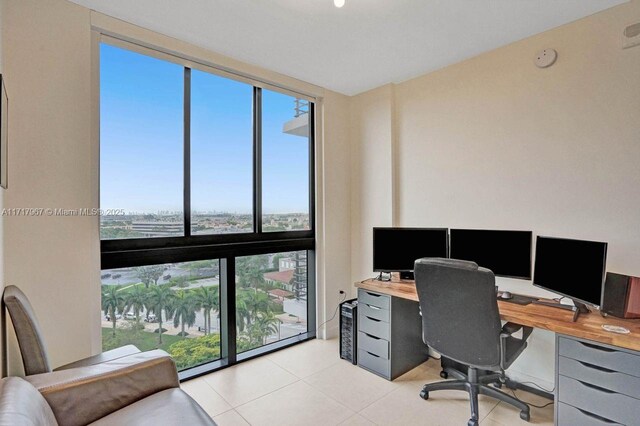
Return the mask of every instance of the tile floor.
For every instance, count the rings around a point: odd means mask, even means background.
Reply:
[[[466,425],[470,414],[468,400],[463,392],[443,391],[431,393],[429,401],[422,400],[418,395],[424,383],[440,380],[438,362],[430,360],[392,382],[380,378],[339,358],[336,339],[328,341],[314,340],[183,383],[183,389],[191,395],[220,426],[247,425],[414,425]],[[495,400],[482,396],[480,400],[481,425],[491,426],[527,425],[519,417],[518,410]],[[553,425],[553,404],[543,409],[531,408],[531,425]],[[518,390],[518,397],[540,406],[549,401]]]

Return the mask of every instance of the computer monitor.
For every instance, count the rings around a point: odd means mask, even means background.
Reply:
[[[490,269],[495,275],[523,279],[531,279],[532,249],[532,231],[494,230],[459,229],[450,229],[450,258],[472,261],[482,267]]]
[[[536,252],[534,278],[534,285],[572,299],[579,308],[585,309],[584,304],[600,306],[602,292],[606,269],[607,243],[569,239],[538,236],[536,244]]]
[[[414,267],[415,260],[426,257],[437,257],[446,258],[448,251],[448,228],[387,228],[375,227],[373,231],[373,267],[375,272],[401,272],[404,278],[410,278]]]

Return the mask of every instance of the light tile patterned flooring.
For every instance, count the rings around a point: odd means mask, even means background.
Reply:
[[[182,386],[220,426],[247,425],[404,425],[465,426],[470,415],[468,400],[464,392],[446,391],[433,392],[428,402],[418,396],[422,386],[427,382],[443,380],[439,377],[439,362],[430,360],[392,382],[387,381],[339,358],[337,339],[326,341],[317,339],[186,382]],[[480,400],[481,425],[490,426],[526,425],[515,408],[483,396]],[[553,404],[543,409],[531,407],[531,425],[553,425]],[[532,394],[518,391],[517,395],[524,400],[539,405],[549,402]]]

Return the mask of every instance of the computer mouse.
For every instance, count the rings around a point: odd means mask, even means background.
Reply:
[[[508,300],[513,298],[513,296],[510,292],[506,291],[505,291],[501,293],[500,298],[501,299],[503,299]]]

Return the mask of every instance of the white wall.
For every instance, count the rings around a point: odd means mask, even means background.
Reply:
[[[322,127],[322,139],[316,142],[319,165],[317,185],[318,207],[318,262],[317,267],[318,325],[331,316],[340,298],[339,290],[350,290],[350,216],[349,199],[348,98],[301,81],[228,58],[162,35],[125,23],[63,0],[2,1],[4,70],[11,87],[12,112],[10,118],[9,189],[5,202],[5,207],[80,208],[98,206],[98,160],[99,146],[96,136],[96,98],[91,95],[96,87],[92,78],[92,26],[149,45],[249,74],[257,78],[319,96],[325,117]],[[5,268],[7,282],[20,286],[29,297],[39,318],[54,367],[100,351],[100,280],[99,217],[48,217],[10,217],[5,220]],[[14,342],[10,347],[10,372],[19,374],[21,363]],[[321,330],[333,327],[335,335],[336,319]]]
[[[3,290],[5,285],[4,266],[4,217],[0,215],[0,294]],[[3,39],[4,41],[3,32],[5,27],[4,22],[4,7],[5,0],[0,0],[0,74],[3,74]],[[4,207],[5,189],[0,187],[0,212]],[[4,340],[0,339],[0,354],[3,353]],[[5,325],[0,323],[0,328]],[[3,370],[0,374],[6,373]]]
[[[361,211],[377,208],[389,226],[387,183],[382,186],[386,199],[373,202],[380,194],[381,177],[393,176],[394,204],[398,226],[436,226],[505,229],[531,229],[536,234],[609,241],[608,270],[640,276],[640,228],[638,221],[640,206],[640,47],[621,50],[621,34],[624,26],[640,20],[640,2],[634,1],[396,86],[391,100],[383,93],[370,92],[358,98],[369,98],[363,108],[356,105],[354,143],[365,154],[353,169],[365,170],[354,179],[353,188],[362,187],[352,209],[353,218]],[[537,377],[539,384],[553,383],[553,333],[537,331],[532,338],[530,347],[512,368],[512,374]],[[394,110],[394,136],[379,143],[380,128],[389,125],[380,122],[367,110],[371,105]],[[558,62],[549,69],[537,69],[533,63],[534,54],[542,48],[555,48],[559,54]],[[354,250],[352,271],[355,279],[364,279],[371,270],[369,247],[360,257]],[[525,293],[539,293],[528,281],[498,280],[501,286]],[[370,224],[362,221],[353,241],[365,246],[370,238]],[[392,172],[382,159],[388,157],[390,151],[396,154]]]

